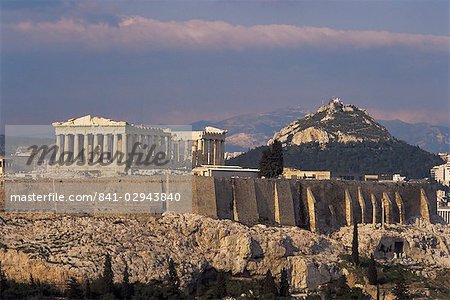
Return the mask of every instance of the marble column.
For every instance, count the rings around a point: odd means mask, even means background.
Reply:
[[[93,155],[92,156],[92,162],[93,162],[97,161],[100,153],[99,144],[98,134],[94,134],[93,137],[93,142],[92,151]]]
[[[167,150],[166,147],[166,140],[165,136],[161,136],[161,151],[167,154],[166,151]]]
[[[166,139],[166,151],[168,159],[171,159],[171,153],[172,149],[171,140],[171,136],[167,136]]]
[[[208,152],[208,146],[206,138],[201,140],[202,144],[202,151],[201,164],[208,164],[207,154]]]
[[[189,151],[190,147],[189,142],[190,141],[187,140],[183,141],[184,147],[183,161],[185,161],[189,159]]]
[[[221,154],[220,152],[221,158],[221,164],[224,165],[225,165],[225,141],[223,140],[221,140]]]
[[[128,157],[128,152],[127,154],[128,148],[127,150],[128,139],[126,134],[124,133],[122,133],[121,136],[121,146],[122,158],[122,162],[126,161]]]
[[[55,144],[56,148],[56,152],[55,161],[59,161],[61,156],[62,150],[61,135],[57,134],[56,136],[56,140]]]
[[[212,140],[213,152],[212,150],[213,165],[217,165],[218,163],[218,157],[217,153],[218,147],[217,142],[219,141],[215,140]]]
[[[111,151],[111,160],[116,159],[117,159],[117,154],[119,149],[118,144],[119,142],[118,135],[119,134],[116,133],[112,134],[112,139],[110,153]]]
[[[89,155],[89,136],[88,134],[84,134],[83,137],[83,160],[84,164],[86,164],[88,163]]]
[[[109,139],[110,135],[108,134],[103,134],[103,149],[102,154],[103,162],[105,162],[109,161],[110,157],[109,148]]]
[[[221,165],[220,156],[220,140],[216,140],[215,142],[216,146],[215,153],[215,158],[216,160],[215,165]]]
[[[198,158],[199,152],[198,150],[199,146],[199,142],[200,141],[196,140],[192,142],[192,146],[191,150],[192,162],[191,160],[192,167],[194,167],[198,166]]]
[[[149,151],[150,151],[155,144],[154,142],[153,135],[148,135],[149,148],[150,146]],[[156,147],[153,151],[152,155],[154,155],[156,150]]]
[[[70,161],[71,157],[71,154],[69,149],[70,147],[70,143],[69,134],[65,134],[64,137],[64,161]]]
[[[146,154],[147,154],[149,146],[147,145],[149,145],[148,140],[148,135],[142,135],[142,147],[144,155],[144,158]]]
[[[73,162],[77,162],[79,159],[79,152],[80,154],[79,147],[79,136],[78,134],[74,134],[73,139]]]
[[[158,152],[162,152],[163,151],[162,148],[163,150],[162,145],[162,136],[158,136],[160,135],[156,136],[156,141]]]
[[[210,139],[209,141],[208,156],[208,164],[213,165],[214,163],[214,140]]]
[[[141,149],[139,144],[140,142],[140,136],[139,134],[135,134],[134,137],[133,145],[132,148],[135,148],[136,146],[136,154],[140,153]]]

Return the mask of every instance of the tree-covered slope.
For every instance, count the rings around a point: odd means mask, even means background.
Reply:
[[[399,173],[410,178],[422,178],[429,177],[429,171],[434,166],[443,163],[441,159],[436,155],[427,152],[416,146],[407,145],[405,142],[394,140],[379,142],[354,142],[344,143],[334,142],[330,143],[324,148],[319,144],[314,142],[298,145],[288,146],[284,148],[284,160],[285,166],[305,170],[329,170],[335,174],[390,174]],[[263,146],[252,150],[242,155],[228,161],[227,164],[256,168],[259,166],[259,161],[266,146]]]

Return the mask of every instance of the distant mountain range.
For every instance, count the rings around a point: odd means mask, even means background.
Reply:
[[[253,148],[264,145],[273,137],[275,133],[281,130],[284,126],[304,117],[308,112],[298,107],[275,110],[276,111],[260,114],[259,113],[240,115],[220,121],[199,121],[192,124],[194,130],[199,130],[207,126],[212,126],[228,130],[226,149],[228,151],[246,151]],[[377,120],[378,123],[386,128],[391,135],[412,145],[416,145],[425,150],[433,153],[446,152],[450,152],[450,126],[437,126],[424,123],[415,123],[411,124],[398,120]]]
[[[410,178],[422,178],[430,176],[430,170],[433,166],[443,163],[441,158],[422,149],[417,146],[413,146],[392,136],[384,126],[378,123],[364,110],[350,104],[345,104],[336,98],[331,100],[329,104],[321,106],[314,114],[308,114],[304,118],[293,121],[275,133],[273,139],[269,140],[269,144],[275,139],[281,141],[283,145],[284,159],[285,166],[304,170],[329,170],[336,176],[341,176],[371,174],[380,174],[391,175],[395,173],[399,173]],[[260,146],[232,159],[228,160],[226,164],[257,168],[263,152],[268,146]]]
[[[275,132],[287,124],[304,116],[306,112],[300,108],[286,108],[267,113],[257,113],[240,115],[216,122],[203,121],[199,121],[191,124],[194,130],[202,130],[206,125],[228,130],[226,141],[226,151],[245,151],[266,144],[269,139],[272,138]]]
[[[408,123],[398,120],[380,120],[379,123],[387,128],[392,135],[399,139],[407,142],[412,145],[416,145],[423,149],[433,153],[446,152],[450,152],[450,126],[438,126],[425,123]]]
[[[298,107],[293,107],[275,110],[267,113],[259,113],[238,115],[221,121],[199,121],[191,124],[195,130],[200,130],[207,126],[212,126],[228,130],[226,151],[246,151],[253,148],[264,145],[282,128],[294,121],[303,118],[308,112]],[[398,120],[377,120],[379,124],[383,125],[393,136],[410,144],[419,146],[420,148],[433,153],[446,152],[450,152],[450,126],[437,126],[424,123],[408,123]],[[0,154],[4,154],[4,136],[0,134]]]

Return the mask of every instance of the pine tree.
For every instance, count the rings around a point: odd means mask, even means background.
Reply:
[[[83,292],[80,285],[74,277],[70,277],[68,282],[67,285],[67,292],[66,294],[69,299],[82,299],[83,297]]]
[[[121,295],[123,299],[131,299],[133,295],[133,286],[130,284],[129,279],[129,272],[127,264],[125,264],[125,268],[123,274],[123,281],[122,286]]]
[[[358,231],[357,222],[354,222],[353,236],[352,245],[352,260],[355,265],[358,266],[360,262],[359,259],[359,253],[358,246],[359,248],[358,237]]]
[[[271,152],[270,148],[268,148],[263,151],[261,160],[260,160],[259,164],[260,176],[263,177],[270,178],[271,174],[270,159],[271,161]]]
[[[290,295],[289,290],[289,285],[287,273],[286,269],[283,269],[281,273],[281,278],[280,282],[279,295],[282,297],[287,297]]]
[[[281,141],[275,140],[273,144],[272,145],[273,164],[274,172],[275,177],[276,177],[280,176],[283,172],[283,163],[284,165],[283,156],[283,149]]]
[[[283,173],[283,151],[281,142],[275,140],[268,148],[263,151],[262,157],[259,163],[260,173],[261,177],[271,178],[275,178]]]
[[[370,258],[368,269],[368,279],[370,284],[372,285],[376,285],[378,281],[377,274],[376,262],[372,254]]]
[[[267,298],[271,298],[271,299],[276,297],[278,293],[277,287],[274,279],[270,270],[269,269],[266,273],[263,284],[263,296]]]

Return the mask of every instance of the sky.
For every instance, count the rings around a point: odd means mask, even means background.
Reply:
[[[169,1],[21,0],[1,0],[1,106],[1,125],[42,125],[90,114],[134,123],[153,124],[188,124],[200,120],[219,120],[236,115],[255,112],[267,112],[286,107],[299,107],[307,111],[314,111],[332,95],[365,109],[377,119],[398,119],[408,122],[423,122],[450,126],[449,80],[449,48],[449,1]]]

